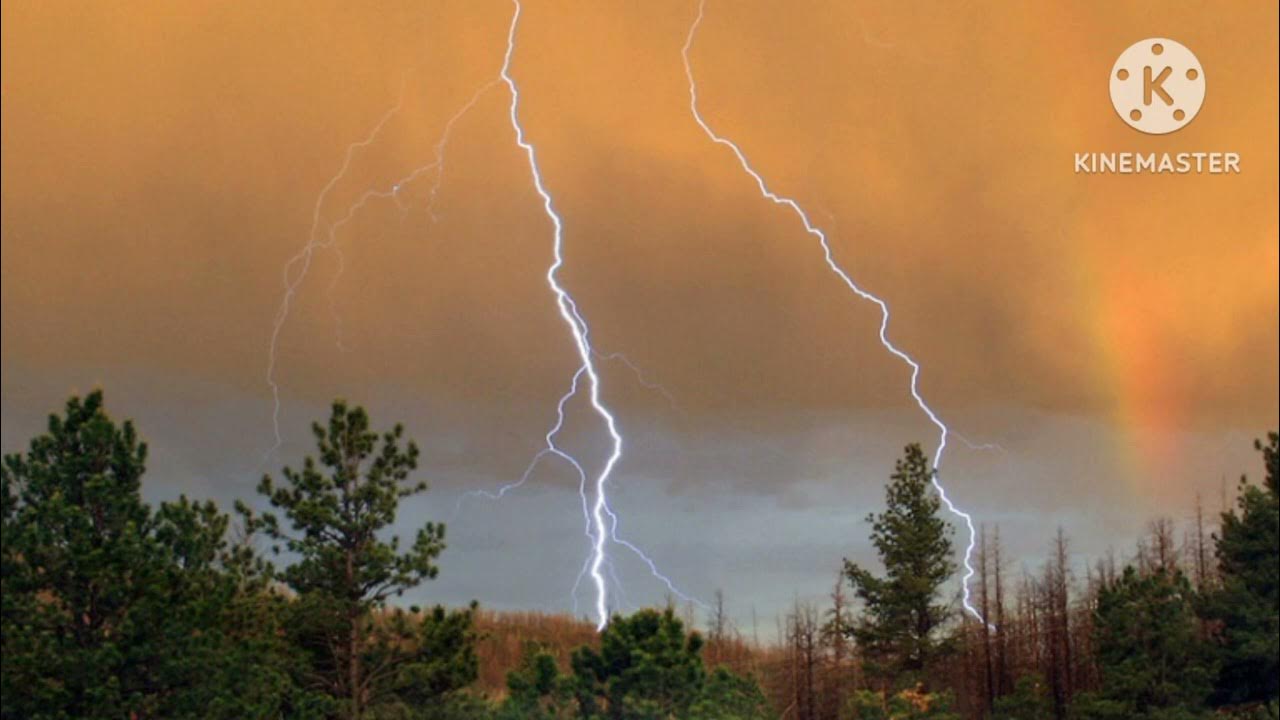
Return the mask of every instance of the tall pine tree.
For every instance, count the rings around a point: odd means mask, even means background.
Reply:
[[[1083,720],[1177,720],[1206,716],[1204,703],[1212,687],[1214,664],[1209,646],[1198,636],[1198,626],[1194,611],[1195,593],[1190,583],[1180,570],[1161,567],[1145,575],[1128,566],[1119,579],[1100,588],[1094,615],[1094,642],[1102,689],[1097,693],[1086,693],[1076,698],[1072,714]]]
[[[951,528],[939,517],[940,499],[931,488],[932,469],[919,444],[910,444],[897,464],[886,489],[886,511],[867,516],[872,526],[871,538],[886,572],[883,578],[845,559],[845,574],[865,607],[851,634],[862,648],[869,672],[880,675],[886,683],[913,683],[925,680],[924,671],[945,649],[937,634],[938,628],[949,618],[949,607],[938,601],[942,586],[957,569],[952,559]]]
[[[1227,705],[1264,702],[1276,703],[1280,691],[1280,512],[1276,480],[1280,473],[1280,437],[1273,431],[1265,444],[1255,443],[1264,456],[1265,479],[1262,487],[1248,484],[1242,477],[1237,511],[1224,513],[1216,549],[1221,580],[1221,588],[1210,596],[1207,603],[1208,613],[1217,620],[1221,633],[1221,670],[1214,697],[1215,703]]]
[[[438,608],[419,619],[387,605],[388,601],[438,574],[436,559],[444,548],[444,525],[428,522],[419,529],[411,546],[402,550],[398,536],[384,537],[395,520],[400,500],[426,491],[427,483],[408,481],[417,464],[418,450],[414,442],[405,443],[401,425],[383,434],[372,431],[366,411],[335,402],[327,425],[313,424],[320,462],[308,456],[300,470],[286,467],[282,486],[266,475],[258,488],[284,516],[288,525],[270,511],[259,516],[242,504],[237,505],[251,531],[260,530],[297,558],[279,576],[300,596],[293,607],[292,640],[311,657],[311,678],[340,702],[344,716],[358,720],[379,707],[432,702],[470,682],[476,675],[472,611],[447,613]]]
[[[0,666],[0,718],[233,718],[277,715],[288,705],[302,718],[305,699],[279,669],[288,662],[272,629],[277,615],[263,591],[251,557],[226,543],[227,518],[211,503],[194,503],[183,498],[153,511],[139,495],[148,452],[130,422],[116,424],[105,412],[101,391],[68,401],[64,415],[50,417],[46,433],[33,439],[27,453],[6,456],[0,478],[0,586],[0,635],[4,659]]]

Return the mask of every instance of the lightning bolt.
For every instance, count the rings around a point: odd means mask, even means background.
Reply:
[[[501,500],[508,493],[525,485],[541,461],[549,455],[563,460],[575,467],[581,477],[585,479],[585,472],[576,460],[556,445],[555,438],[562,430],[566,417],[566,405],[577,393],[581,377],[586,371],[585,365],[575,372],[569,390],[561,396],[556,405],[556,420],[544,437],[544,445],[531,459],[518,479],[492,491],[482,489],[469,491],[460,496],[455,505],[454,518],[460,513],[464,501],[469,498],[480,498],[490,500]],[[599,359],[619,362],[632,371],[641,387],[656,392],[666,399],[674,410],[681,411],[672,394],[659,383],[649,380],[640,368],[622,353],[603,354],[595,351],[595,356]],[[636,551],[646,563],[653,564],[641,551]],[[586,496],[584,491],[583,496],[585,505]]]
[[[963,443],[968,448],[976,452],[996,452],[1007,455],[1008,451],[1000,444],[992,442],[976,443],[959,434],[959,433],[953,430],[949,433]]]
[[[275,375],[279,337],[290,311],[293,298],[307,274],[316,251],[324,246],[325,242],[320,232],[322,213],[325,201],[330,193],[346,175],[357,152],[375,142],[384,127],[401,109],[403,102],[403,91],[396,104],[381,117],[366,137],[349,145],[345,152],[343,161],[339,169],[322,188],[313,207],[312,222],[307,241],[299,251],[286,262],[283,271],[284,292],[274,320],[269,343],[266,380],[271,389],[273,404],[272,416],[274,444],[267,454],[273,454],[282,444],[279,422],[281,408],[280,387]]]
[[[620,363],[632,372],[640,386],[661,395],[672,409],[678,413],[683,414],[683,410],[672,395],[663,385],[648,378],[642,369],[629,359],[625,354],[618,352],[606,354],[597,353],[597,357],[606,360]]]
[[[290,312],[294,297],[309,271],[316,251],[329,248],[337,254],[338,267],[328,287],[339,347],[343,350],[341,324],[331,295],[345,268],[345,258],[337,242],[337,232],[347,224],[370,202],[376,199],[391,199],[400,207],[399,194],[408,185],[430,173],[434,179],[429,191],[429,211],[434,219],[433,204],[443,176],[446,147],[455,125],[474,107],[485,93],[500,82],[495,78],[482,86],[447,122],[440,138],[434,148],[434,159],[390,184],[386,189],[369,189],[359,196],[338,219],[327,223],[322,222],[328,196],[346,176],[357,153],[375,142],[387,124],[402,108],[404,97],[403,89],[395,105],[383,115],[366,136],[348,146],[339,169],[325,184],[318,195],[313,208],[311,228],[305,245],[285,263],[283,274],[283,294],[275,315],[269,342],[266,379],[271,391],[273,404],[272,417],[274,444],[266,454],[271,456],[281,445],[280,419],[281,409],[280,384],[276,376],[279,339]]]
[[[519,121],[519,90],[510,73],[511,60],[514,54],[516,33],[522,9],[519,0],[513,0],[514,9],[508,33],[507,44],[501,76],[511,93],[510,118],[517,144],[526,154],[534,186],[543,203],[543,208],[553,226],[553,261],[546,274],[546,280],[555,298],[559,314],[571,333],[581,362],[581,371],[588,375],[590,404],[604,424],[611,439],[611,450],[595,482],[595,498],[588,513],[593,531],[591,563],[586,567],[597,589],[596,610],[598,630],[602,630],[608,622],[607,586],[601,570],[605,560],[605,544],[609,536],[605,521],[607,507],[606,486],[608,478],[623,453],[623,440],[613,415],[601,400],[599,375],[594,364],[593,352],[588,339],[588,327],[570,294],[558,281],[558,272],[563,265],[563,221],[555,210],[552,198],[543,183],[534,146],[526,140],[524,131]]]
[[[731,150],[744,172],[753,179],[761,195],[772,203],[789,208],[800,220],[806,232],[818,240],[827,265],[852,292],[862,299],[872,303],[880,310],[881,318],[878,336],[883,347],[910,368],[910,393],[917,405],[939,432],[938,446],[933,458],[934,472],[931,478],[933,485],[949,511],[963,520],[969,530],[969,538],[964,557],[965,573],[962,580],[963,603],[965,610],[980,621],[986,622],[971,602],[969,582],[975,573],[971,560],[976,541],[976,533],[972,517],[952,503],[938,477],[938,469],[948,442],[949,428],[926,402],[919,390],[920,365],[909,355],[891,342],[887,336],[891,310],[884,300],[859,286],[836,261],[825,233],[812,223],[808,215],[794,199],[780,195],[770,190],[762,176],[754,169],[738,145],[713,130],[699,112],[697,88],[689,55],[696,33],[704,17],[705,0],[700,0],[697,15],[690,28],[682,52],[684,67],[689,86],[691,112],[696,122],[712,141]]]
[[[492,491],[483,489],[470,491],[459,497],[454,510],[454,518],[460,513],[464,501],[469,498],[500,500],[509,493],[525,485],[538,465],[549,456],[563,460],[576,471],[579,481],[579,490],[586,527],[585,532],[590,544],[594,549],[593,518],[587,491],[587,473],[580,463],[557,445],[555,439],[562,429],[566,418],[566,404],[577,395],[581,379],[587,370],[584,365],[575,372],[569,390],[561,396],[556,405],[556,420],[544,437],[544,446],[532,458],[519,478]],[[659,570],[656,563],[638,546],[618,534],[618,517],[606,503],[604,511],[609,518],[609,537],[610,541],[632,552],[648,567],[652,576],[665,585],[669,592],[704,609],[709,607],[706,603],[681,591],[670,579]],[[657,391],[674,403],[669,393],[659,384],[646,380],[639,368],[621,353],[602,355],[597,353],[597,357],[620,361],[634,372],[642,386]],[[576,616],[578,590],[589,569],[595,553],[591,553],[587,558],[575,581],[570,593]],[[611,563],[607,563],[613,584],[621,590],[621,585]]]
[[[660,573],[655,563],[636,546],[618,535],[618,516],[608,504],[607,486],[610,475],[623,454],[623,439],[613,414],[601,399],[601,378],[594,361],[598,354],[589,342],[590,329],[571,294],[559,283],[558,274],[563,265],[563,222],[542,179],[534,145],[528,140],[519,119],[520,91],[510,72],[522,6],[519,0],[513,0],[513,13],[508,33],[506,53],[500,75],[510,91],[511,100],[509,115],[516,142],[526,155],[534,187],[542,202],[543,210],[553,226],[553,260],[544,277],[556,301],[557,310],[572,337],[580,362],[569,393],[562,397],[558,407],[557,423],[547,437],[547,446],[539,455],[553,454],[571,464],[579,474],[586,532],[591,544],[590,554],[574,586],[575,605],[577,588],[584,576],[590,576],[596,590],[595,607],[598,631],[608,624],[609,612],[608,590],[604,570],[613,570],[606,556],[606,545],[611,541],[635,553],[649,568],[652,574],[683,598],[693,600],[677,590],[672,582]],[[579,379],[586,376],[590,405],[605,427],[611,440],[610,452],[593,484],[594,496],[589,501],[587,492],[588,475],[578,461],[555,446],[554,435],[563,424],[565,403],[577,392]],[[528,470],[522,479],[499,490],[498,496],[528,480]]]
[[[480,100],[488,91],[500,82],[495,78],[481,86],[461,108],[447,120],[440,138],[434,147],[432,161],[413,170],[391,183],[384,189],[370,188],[360,195],[339,219],[329,224],[327,240],[323,246],[331,249],[336,254],[338,266],[328,285],[327,291],[339,349],[347,351],[342,339],[342,321],[337,311],[333,293],[345,270],[345,255],[341,250],[337,235],[338,231],[354,219],[360,210],[373,200],[390,199],[404,212],[405,208],[400,201],[401,192],[410,185],[424,176],[430,174],[432,181],[428,191],[427,211],[434,223],[439,219],[434,211],[435,201],[444,176],[447,147],[455,126]]]
[[[566,405],[577,393],[581,377],[587,371],[585,366],[578,369],[573,376],[569,390],[561,396],[556,407],[556,420],[553,426],[544,436],[544,447],[534,455],[519,479],[502,486],[497,491],[479,490],[470,491],[459,498],[455,513],[460,509],[463,501],[468,497],[478,497],[494,500],[502,499],[506,494],[523,486],[543,459],[550,455],[565,461],[576,469],[583,483],[587,475],[577,460],[556,445],[555,438],[563,427],[566,417]],[[589,516],[589,512],[586,508],[586,496],[583,492],[584,514]]]

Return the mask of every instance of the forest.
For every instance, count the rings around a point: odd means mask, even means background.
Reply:
[[[1197,504],[1188,523],[1156,517],[1131,551],[1078,565],[1063,530],[1021,555],[1049,558],[1031,570],[990,525],[980,529],[971,597],[985,622],[963,612],[955,596],[961,547],[930,484],[933,470],[919,445],[907,445],[885,485],[884,503],[868,516],[879,566],[867,567],[833,557],[830,595],[824,603],[798,601],[777,619],[774,640],[734,624],[721,593],[706,612],[676,603],[612,617],[603,631],[569,615],[497,612],[482,607],[404,606],[403,594],[436,578],[447,543],[446,526],[429,521],[404,540],[389,533],[401,500],[429,490],[417,471],[419,449],[399,425],[379,431],[363,409],[338,400],[325,421],[314,424],[315,453],[262,478],[257,493],[227,509],[186,497],[152,506],[141,497],[148,451],[134,424],[111,419],[100,391],[70,399],[24,451],[5,456],[0,491],[0,717],[8,718],[339,718],[353,720],[764,720],[923,719],[1088,720],[1280,717],[1280,569],[1279,438],[1274,431],[1258,442],[1262,477],[1245,477],[1220,510]]]

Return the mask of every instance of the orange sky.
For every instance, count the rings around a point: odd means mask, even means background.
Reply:
[[[1222,3],[711,3],[692,54],[706,117],[743,147],[777,190],[797,198],[828,231],[844,267],[894,306],[893,338],[924,364],[924,390],[966,435],[999,441],[1044,466],[1070,467],[1073,458],[1024,437],[1027,412],[1096,423],[1106,468],[1147,488],[1199,447],[1180,438],[1256,435],[1277,423],[1277,4]],[[341,164],[343,152],[403,96],[404,106],[330,194],[321,217],[337,219],[356,197],[429,161],[444,124],[499,68],[511,6],[497,3],[129,3],[3,3],[3,388],[7,444],[67,392],[100,383],[146,388],[148,403],[199,404],[236,396],[245,450],[270,446],[266,354],[285,261],[305,243],[317,194]],[[726,151],[709,143],[690,117],[680,54],[694,3],[529,3],[513,68],[523,93],[522,116],[566,224],[566,282],[574,291],[604,352],[624,352],[679,400],[680,421],[614,367],[609,386],[630,422],[693,435],[801,433],[807,449],[827,447],[821,419],[910,412],[903,368],[875,343],[876,311],[844,292],[792,215],[762,201]],[[374,201],[340,234],[346,270],[335,283],[336,255],[319,254],[280,339],[286,433],[301,437],[307,408],[337,394],[369,402],[388,393],[422,407],[457,409],[499,440],[468,434],[475,453],[517,460],[537,438],[575,363],[543,281],[551,237],[505,116],[509,96],[494,86],[456,127],[431,213],[427,179],[405,189],[403,206]],[[1172,37],[1193,49],[1206,70],[1206,105],[1191,125],[1169,136],[1142,136],[1117,119],[1107,96],[1107,72],[1125,46],[1150,35]],[[1075,176],[1073,152],[1238,151],[1244,172],[1233,176]],[[932,437],[924,420],[908,414],[896,443]],[[335,309],[348,351],[335,342]]]

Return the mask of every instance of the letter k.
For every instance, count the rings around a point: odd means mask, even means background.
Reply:
[[[1147,65],[1144,69],[1144,105],[1152,105],[1153,93],[1158,94],[1163,101],[1168,105],[1173,105],[1173,99],[1162,86],[1163,82],[1167,79],[1171,72],[1171,67],[1165,67],[1153,81],[1152,74],[1152,67]]]

